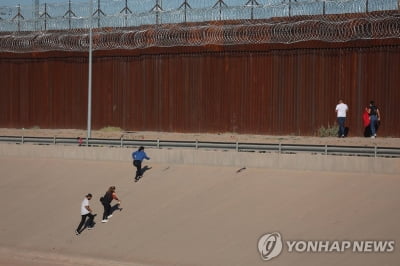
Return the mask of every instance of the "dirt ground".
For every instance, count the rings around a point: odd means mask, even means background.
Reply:
[[[2,214],[0,232],[0,265],[16,266],[129,265],[135,266],[144,265],[208,265],[228,266],[239,265],[289,265],[326,266],[347,265],[356,266],[397,265],[400,260],[399,246],[395,246],[395,251],[386,253],[354,253],[349,251],[342,253],[289,253],[286,249],[277,257],[267,262],[263,261],[257,248],[258,241],[264,233],[280,232],[285,240],[393,240],[400,244],[400,219],[399,204],[400,176],[396,175],[277,170],[258,168],[249,168],[239,172],[237,168],[180,165],[154,164],[150,160],[145,163],[149,168],[139,182],[133,182],[134,169],[130,163],[118,162],[27,158],[0,156],[0,193],[2,201]],[[77,237],[74,232],[80,220],[80,204],[87,192],[94,194],[90,204],[97,214],[95,230],[85,230]],[[99,199],[110,185],[115,185],[121,201],[122,210],[117,210],[106,224],[101,223],[102,207]]]
[[[235,134],[223,133],[219,134],[189,133],[151,132],[142,131],[138,132],[130,132],[114,130],[92,130],[91,138],[125,139],[148,140],[169,140],[174,141],[178,140],[187,141],[197,141],[233,142],[252,143],[271,143],[294,144],[336,145],[353,146],[369,146],[392,147],[400,147],[400,138],[382,138],[378,137],[374,139],[361,137],[350,137],[346,138],[326,137],[285,136],[256,135],[244,134]],[[14,129],[0,128],[0,136],[21,136],[44,137],[68,137],[73,138],[77,137],[86,138],[87,134],[86,130],[66,129]]]

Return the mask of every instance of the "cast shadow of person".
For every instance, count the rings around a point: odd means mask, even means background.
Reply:
[[[142,175],[144,175],[144,173],[148,170],[152,169],[152,167],[150,167],[146,165],[146,167],[145,165],[142,169]]]
[[[90,219],[86,220],[86,221],[83,228],[82,228],[81,232],[85,231],[87,229],[93,229],[95,227],[96,223],[94,220],[94,218],[98,215],[96,214],[93,215],[93,220],[91,221]]]
[[[142,179],[145,172],[153,168],[151,167],[150,167],[146,165],[147,166],[144,166],[141,170],[141,176],[136,180],[138,180]]]
[[[110,214],[112,214],[116,211],[118,211],[116,210],[122,211],[122,207],[121,209],[120,206],[117,202],[117,204],[113,205],[110,210]]]

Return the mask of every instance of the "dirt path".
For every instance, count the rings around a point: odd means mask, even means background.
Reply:
[[[125,162],[112,162],[0,157],[0,193],[3,203],[0,236],[0,264],[12,266],[83,265],[225,265],[229,266],[236,265],[348,265],[397,265],[400,257],[397,246],[395,252],[387,254],[368,253],[356,254],[350,252],[314,254],[282,252],[280,256],[268,262],[262,261],[256,246],[259,238],[267,232],[280,232],[284,239],[351,240],[394,240],[400,244],[400,212],[398,212],[400,183],[400,176],[351,173],[337,173],[306,171],[296,171],[249,168],[238,173],[236,168],[153,164],[149,161],[145,163],[151,168],[138,183],[133,182],[134,168]],[[90,191],[94,196],[90,204],[99,215],[95,229],[76,236],[74,231],[80,219],[79,210],[82,199]],[[110,185],[115,185],[124,210],[116,212],[107,224],[99,223],[102,207],[98,199]]]

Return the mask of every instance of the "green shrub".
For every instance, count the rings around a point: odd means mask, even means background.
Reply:
[[[325,128],[326,127],[322,126],[318,129],[318,136],[321,137],[337,137],[338,135],[339,126],[335,123],[333,126],[329,125]]]
[[[122,129],[118,127],[114,127],[108,126],[109,127],[105,127],[101,129],[100,130],[100,131],[105,132],[118,132],[122,131]]]

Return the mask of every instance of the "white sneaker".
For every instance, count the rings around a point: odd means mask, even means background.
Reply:
[[[104,219],[100,222],[105,223],[109,222],[108,221],[107,219]]]
[[[106,218],[110,218],[114,215],[110,215]]]

